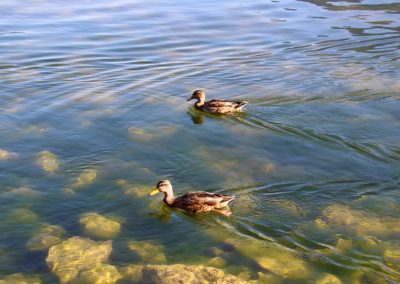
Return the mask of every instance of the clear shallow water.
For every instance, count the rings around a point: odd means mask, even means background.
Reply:
[[[40,225],[47,223],[61,225],[67,232],[64,238],[87,235],[79,224],[80,215],[91,211],[123,219],[121,233],[115,238],[110,262],[116,267],[141,261],[127,249],[127,242],[133,240],[150,240],[163,245],[168,263],[198,263],[208,265],[210,248],[229,243],[236,249],[223,255],[226,271],[235,275],[246,271],[250,278],[261,282],[258,271],[288,283],[317,281],[327,273],[335,275],[345,283],[387,283],[400,281],[400,201],[398,195],[400,186],[400,85],[399,80],[400,4],[389,1],[253,1],[249,3],[233,1],[133,2],[119,1],[2,1],[0,5],[0,149],[7,151],[0,155],[0,231],[1,276],[19,272],[38,275],[47,283],[56,280],[45,264],[46,252],[29,252],[25,245]],[[191,217],[164,209],[158,198],[143,197],[161,177],[171,179],[177,194],[196,189],[238,195],[232,206],[234,216],[228,219],[217,216]],[[249,100],[246,115],[231,117],[203,116],[195,112],[185,100],[195,88],[204,88],[210,98],[231,98]],[[264,256],[279,259],[275,250],[289,253],[288,267],[301,263],[301,276],[274,268],[263,269],[253,263]],[[55,153],[59,167],[45,172],[38,161],[41,151]],[[87,169],[96,173],[95,178],[76,180]]]

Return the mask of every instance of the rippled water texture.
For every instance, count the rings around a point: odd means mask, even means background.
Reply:
[[[247,281],[264,283],[400,283],[400,51],[400,3],[388,0],[327,1],[323,0],[287,1],[117,1],[1,0],[0,8],[0,278],[8,282],[19,277],[46,283],[65,282],[79,274],[86,282],[107,270],[115,281],[124,275],[122,267],[137,264],[186,264],[216,267]],[[171,179],[177,195],[193,189],[236,195],[230,219],[214,215],[191,216],[163,207],[160,196],[146,197],[161,178]],[[249,102],[246,114],[226,117],[199,114],[185,101],[196,88],[204,88],[209,98],[242,99]],[[66,275],[52,266],[57,257],[54,247],[64,241],[65,247],[99,246],[98,267],[93,271],[70,270]],[[74,266],[73,250],[64,260]],[[99,244],[76,236],[104,242]]]

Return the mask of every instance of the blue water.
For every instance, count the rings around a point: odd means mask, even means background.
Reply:
[[[0,4],[0,147],[0,279],[12,274],[38,275],[45,284],[58,280],[46,265],[46,251],[28,251],[25,245],[42,224],[61,225],[66,231],[63,239],[75,236],[89,237],[78,221],[83,213],[93,212],[123,220],[120,234],[114,238],[111,264],[117,266],[139,263],[140,259],[127,251],[127,241],[152,241],[163,245],[167,263],[209,264],[209,249],[227,244],[234,246],[234,253],[222,255],[226,263],[221,269],[233,274],[248,273],[246,280],[262,281],[259,272],[285,283],[314,283],[328,272],[344,283],[400,283],[400,198],[400,62],[400,4],[389,0],[347,1],[186,1],[21,1],[2,0]],[[163,207],[160,196],[152,198],[145,196],[159,180],[167,178],[172,181],[177,195],[193,189],[236,195],[230,219],[215,215],[189,216]],[[225,117],[199,114],[186,101],[194,89],[205,89],[208,99],[241,99],[249,102],[245,114]],[[271,257],[271,247],[287,252],[303,262],[309,273],[305,278],[254,265],[262,256]],[[56,167],[48,170],[39,162],[42,150],[54,154]],[[76,178],[89,170],[96,173],[94,178]]]

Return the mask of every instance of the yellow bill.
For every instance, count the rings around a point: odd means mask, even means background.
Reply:
[[[155,189],[149,193],[149,196],[155,195],[155,194],[159,193],[159,191],[157,188]]]

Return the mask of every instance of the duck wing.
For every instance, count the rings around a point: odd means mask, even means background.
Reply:
[[[228,202],[234,199],[234,196],[213,193],[207,192],[188,192],[182,196],[177,198],[179,203],[184,206],[204,205],[209,206],[216,207],[220,207],[227,206]]]
[[[243,101],[238,101],[220,100],[212,100],[207,103],[210,107],[217,107],[215,108],[224,107],[233,108],[237,108],[241,106],[243,106],[247,104],[247,102]]]
[[[210,101],[205,103],[203,107],[202,108],[203,111],[205,111],[213,113],[223,113],[236,112],[241,111],[243,107],[248,103],[244,101],[239,101],[219,100],[212,100]]]

